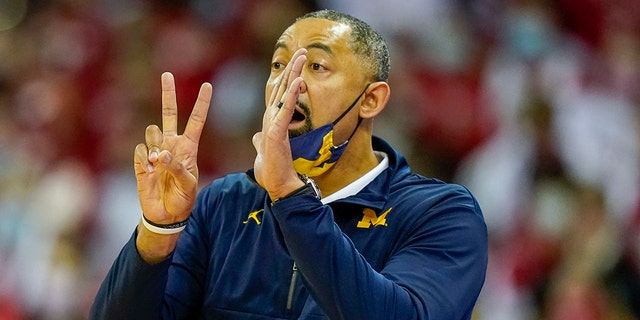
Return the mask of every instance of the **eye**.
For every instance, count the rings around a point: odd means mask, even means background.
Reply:
[[[280,62],[273,62],[271,68],[272,66],[272,70],[279,70],[283,68],[284,68],[284,64]]]
[[[320,64],[318,63],[311,63],[309,66],[312,70],[317,71],[322,71],[326,70],[326,68]]]

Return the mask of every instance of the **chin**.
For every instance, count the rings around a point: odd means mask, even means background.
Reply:
[[[294,138],[303,134],[307,132],[309,132],[308,131],[300,129],[291,129],[288,131],[289,137],[290,138]]]
[[[289,138],[294,138],[302,135],[311,131],[310,129],[302,128],[298,129],[295,129],[289,130]]]
[[[292,129],[290,124],[290,129],[288,130],[289,136],[289,138],[293,138],[304,134],[313,130],[313,127],[309,121],[305,121],[305,122],[299,125],[295,125]]]

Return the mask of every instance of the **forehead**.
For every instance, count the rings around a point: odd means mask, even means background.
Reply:
[[[314,18],[306,18],[298,21],[285,30],[276,43],[276,49],[281,48],[293,51],[303,47],[309,49],[316,47],[331,51],[339,51],[350,50],[348,45],[351,32],[351,28],[346,24],[324,19]]]

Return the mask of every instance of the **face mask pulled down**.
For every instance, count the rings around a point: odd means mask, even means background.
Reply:
[[[334,121],[296,137],[290,139],[291,149],[294,167],[297,173],[313,177],[323,174],[333,166],[343,153],[349,141],[361,123],[362,118],[359,119],[358,124],[346,141],[336,146],[333,139],[334,131],[334,127],[356,104],[369,86],[368,84],[364,89],[347,109]]]

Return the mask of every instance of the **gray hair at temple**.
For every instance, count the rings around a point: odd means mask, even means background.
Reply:
[[[363,57],[365,65],[371,66],[371,75],[374,81],[388,81],[390,65],[390,57],[388,48],[386,42],[378,32],[367,23],[350,15],[333,10],[321,10],[306,14],[298,18],[296,21],[308,18],[317,18],[324,19],[348,25],[351,29],[350,47],[355,53]]]

